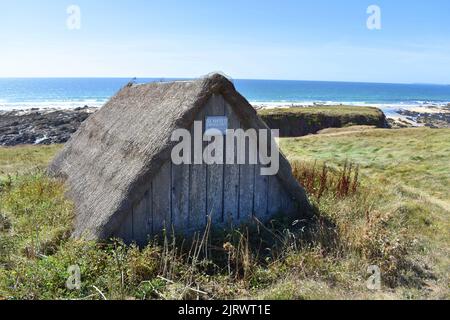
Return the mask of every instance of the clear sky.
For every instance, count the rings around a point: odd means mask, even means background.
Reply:
[[[235,78],[260,79],[282,79],[450,84],[450,0],[317,0],[313,1],[291,0],[105,0],[0,0],[0,77],[194,77],[214,71],[221,71]],[[366,25],[368,5],[378,5],[381,10],[381,30],[369,30]],[[67,7],[74,4],[81,9],[81,30],[69,30]]]

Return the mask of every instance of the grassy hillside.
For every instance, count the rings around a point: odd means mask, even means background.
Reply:
[[[61,147],[25,147],[0,149],[1,169],[6,175],[0,185],[0,298],[149,299],[213,298],[310,299],[386,299],[449,298],[449,243],[448,199],[449,172],[445,159],[450,159],[450,130],[415,129],[390,131],[361,128],[329,130],[320,135],[280,140],[282,147],[292,160],[295,175],[306,187],[316,211],[316,219],[291,221],[278,217],[267,225],[249,225],[233,232],[221,230],[184,242],[169,235],[163,239],[156,239],[144,250],[115,241],[101,244],[69,239],[73,210],[71,203],[64,198],[64,189],[60,182],[49,179],[38,169]],[[81,266],[82,286],[80,290],[68,290],[64,285],[69,275],[67,268],[75,264]],[[366,288],[369,265],[379,266],[382,273],[382,289],[375,292]]]
[[[312,107],[278,108],[270,109],[263,109],[258,111],[258,113],[271,129],[280,129],[280,137],[297,137],[315,133],[326,128],[339,128],[356,125],[362,125],[375,126],[380,128],[384,128],[388,126],[386,118],[384,114],[380,109],[371,107],[343,106],[316,106]]]
[[[300,159],[304,161],[320,161],[335,166],[350,160],[360,166],[361,178],[372,189],[381,189],[387,206],[395,214],[404,215],[405,224],[401,233],[411,239],[416,246],[410,253],[410,257],[421,264],[436,277],[434,281],[425,281],[426,290],[444,293],[448,299],[450,292],[450,224],[450,169],[449,165],[450,153],[450,129],[437,130],[422,128],[395,130],[372,130],[360,127],[360,130],[336,129],[325,130],[322,134],[295,139],[282,139],[282,148],[291,159]]]
[[[49,146],[31,146],[9,147],[2,147],[0,154],[0,181],[10,175],[22,174],[34,170],[42,169],[46,167],[51,159],[57,151],[61,149],[62,145],[51,145]]]
[[[424,128],[419,128],[396,130],[367,130],[360,128],[353,132],[349,129],[327,130],[319,135],[313,135],[297,139],[288,139],[282,140],[282,148],[291,158],[326,161],[331,164],[342,163],[348,159],[360,165],[362,172],[368,176],[376,179],[378,184],[393,183],[415,190],[424,197],[429,196],[437,199],[450,205],[450,170],[449,166],[450,142],[450,130],[436,130]]]

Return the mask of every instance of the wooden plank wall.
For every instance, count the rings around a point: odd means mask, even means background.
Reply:
[[[188,224],[187,232],[190,232],[203,229],[206,225],[207,217],[207,199],[206,201],[207,193],[207,166],[204,164],[194,164],[190,166],[189,201]],[[201,111],[196,117],[195,121],[202,121],[204,124],[205,112]],[[191,133],[193,136],[194,130],[192,127]],[[194,145],[192,145],[192,149],[194,152]],[[194,159],[194,154],[192,156]]]
[[[239,221],[239,216],[240,174],[240,167],[237,163],[237,148],[235,144],[234,151],[234,164],[225,164],[224,169],[224,223],[227,225],[233,225]],[[229,127],[231,129],[241,128],[241,124],[239,119],[233,111],[231,106],[226,102],[225,107],[226,116],[228,117]],[[225,149],[227,146],[225,142]]]
[[[223,206],[224,170],[223,165],[217,164],[207,165],[207,215],[211,217],[212,224],[223,223]],[[218,95],[213,95],[209,101],[205,109],[206,117],[211,116],[225,116],[225,102],[222,96]],[[224,158],[222,155],[222,161]]]
[[[264,222],[271,218],[275,214],[281,213],[292,214],[296,209],[295,203],[285,190],[277,176],[260,176],[261,165],[237,165],[237,153],[235,149],[235,164],[215,165],[196,164],[188,165],[175,165],[168,161],[154,178],[149,189],[141,201],[134,206],[132,212],[126,216],[116,235],[129,243],[134,241],[138,244],[143,245],[147,243],[151,235],[160,234],[164,228],[171,234],[173,229],[177,234],[183,234],[187,235],[195,231],[202,231],[206,224],[208,215],[211,215],[213,225],[218,226],[238,225],[251,220],[253,216]],[[227,116],[230,129],[243,128],[239,119],[230,106],[221,96],[213,96],[202,112],[197,115],[196,121],[203,121],[203,130],[206,116]],[[194,160],[194,148],[192,144],[192,159]],[[194,134],[193,126],[190,133]],[[247,162],[249,156],[247,151]]]

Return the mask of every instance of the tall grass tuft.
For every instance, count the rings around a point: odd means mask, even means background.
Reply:
[[[305,188],[309,194],[320,200],[325,192],[331,193],[338,198],[344,198],[353,195],[357,193],[360,185],[359,178],[359,166],[358,166],[346,161],[342,169],[338,169],[337,172],[333,172],[331,168],[325,163],[319,165],[316,160],[312,166],[306,162],[294,161],[292,165],[294,175],[297,179]]]

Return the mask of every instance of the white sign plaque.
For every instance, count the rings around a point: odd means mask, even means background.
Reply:
[[[228,118],[225,116],[208,116],[207,118],[206,116],[205,130],[205,134],[211,136],[217,135],[219,131],[222,135],[226,135],[226,132],[228,128]]]

